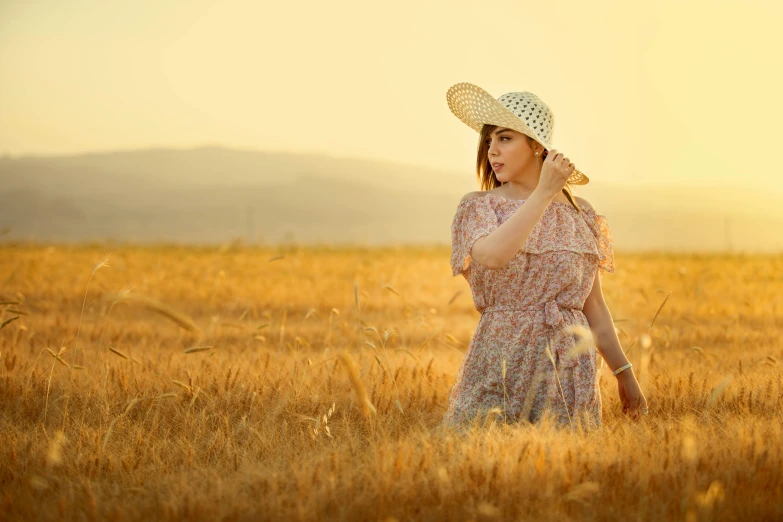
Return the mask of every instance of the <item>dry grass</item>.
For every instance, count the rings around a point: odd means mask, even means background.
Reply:
[[[606,368],[600,370],[605,425],[590,434],[555,429],[547,419],[535,426],[505,426],[494,416],[464,438],[435,430],[446,408],[447,395],[478,319],[465,280],[449,277],[447,249],[388,250],[117,248],[105,258],[99,248],[8,246],[0,250],[0,511],[9,520],[451,520],[780,519],[783,488],[782,410],[783,257],[617,255],[618,272],[602,279],[606,298],[650,405],[650,416],[635,424],[621,414],[615,381]]]

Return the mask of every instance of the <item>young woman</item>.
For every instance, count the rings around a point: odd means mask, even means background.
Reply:
[[[460,82],[449,89],[446,99],[453,114],[480,134],[476,169],[483,191],[469,193],[459,202],[452,225],[452,275],[462,275],[468,280],[476,308],[482,315],[457,376],[441,426],[463,425],[497,407],[506,422],[536,422],[548,410],[560,424],[582,423],[587,428],[599,426],[602,420],[597,358],[599,352],[615,376],[624,412],[636,419],[647,412],[647,404],[615,332],[612,318],[602,295],[601,273],[614,271],[613,239],[605,216],[598,213],[585,199],[571,195],[570,184],[584,185],[590,180],[562,153],[550,147],[555,120],[548,106],[530,92],[507,93],[497,99],[475,85]]]

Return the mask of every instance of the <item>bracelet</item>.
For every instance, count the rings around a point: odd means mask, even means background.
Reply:
[[[613,372],[615,374],[613,375],[617,375],[621,372],[633,366],[632,365],[629,361],[629,363],[619,368]]]

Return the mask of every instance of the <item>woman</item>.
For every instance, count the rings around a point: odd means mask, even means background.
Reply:
[[[482,191],[466,194],[458,204],[452,225],[452,250],[451,263],[454,276],[461,274],[468,280],[476,308],[482,315],[457,376],[441,426],[462,425],[495,409],[506,422],[536,422],[549,410],[560,425],[582,423],[587,429],[602,424],[597,359],[598,351],[615,375],[624,411],[637,420],[639,413],[647,414],[647,403],[616,335],[610,313],[603,299],[600,280],[603,271],[614,272],[613,240],[606,217],[598,213],[585,199],[572,196],[569,184],[585,185],[589,180],[562,153],[550,147],[554,124],[553,112],[535,95],[528,92],[507,93],[496,100],[474,84],[460,83],[450,87],[446,97],[453,114],[480,134],[477,169]]]

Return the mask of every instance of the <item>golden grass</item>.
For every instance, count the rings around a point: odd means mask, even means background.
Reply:
[[[614,520],[619,518],[657,520],[781,519],[783,486],[782,409],[783,256],[617,255],[618,271],[601,280],[620,340],[634,365],[650,406],[650,415],[635,423],[621,414],[615,378],[602,366],[603,427],[590,432],[559,430],[547,416],[537,425],[504,425],[501,406],[488,420],[462,436],[437,430],[463,354],[478,321],[465,280],[449,276],[447,248],[380,249],[119,247],[107,254],[98,247],[7,246],[0,251],[0,513],[8,520],[501,520]]]

